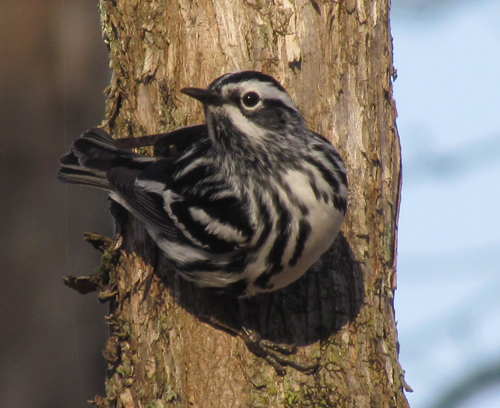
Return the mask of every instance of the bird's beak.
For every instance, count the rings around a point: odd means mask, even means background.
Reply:
[[[184,88],[180,91],[187,95],[200,101],[205,105],[212,105],[219,106],[224,103],[224,99],[221,97],[205,89],[193,88]]]

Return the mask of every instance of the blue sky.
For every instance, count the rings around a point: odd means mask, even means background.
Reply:
[[[403,150],[403,188],[399,239],[398,289],[396,295],[396,310],[401,348],[401,361],[407,373],[407,380],[416,392],[407,396],[413,408],[430,407],[455,383],[500,358],[500,69],[500,1],[450,2],[435,13],[404,9],[393,2],[392,28],[398,77],[394,85],[398,114],[398,124]],[[463,408],[500,407],[500,383],[459,406]]]

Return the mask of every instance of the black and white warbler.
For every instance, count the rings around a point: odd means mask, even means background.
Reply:
[[[347,203],[347,182],[344,164],[337,150],[323,137],[308,128],[294,103],[283,87],[270,76],[255,71],[240,71],[220,76],[207,89],[185,88],[180,91],[202,102],[205,106],[206,124],[187,127],[162,135],[149,137],[155,144],[155,157],[145,156],[120,147],[120,141],[133,139],[114,140],[102,129],[92,129],[74,142],[69,153],[62,158],[58,179],[63,182],[92,186],[108,190],[111,197],[144,223],[148,232],[166,257],[168,264],[185,278],[201,286],[215,288],[245,296],[277,290],[300,278],[331,245],[343,221]],[[168,151],[172,145],[178,150]]]

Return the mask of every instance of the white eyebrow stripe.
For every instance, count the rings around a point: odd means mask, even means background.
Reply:
[[[270,83],[255,81],[257,80],[250,80],[242,83],[242,89],[245,89],[245,92],[249,91],[254,90],[260,95],[262,99],[273,99],[282,101],[285,105],[294,110],[298,110],[295,104],[287,93],[278,89]]]
[[[241,95],[243,95],[248,92],[256,92],[262,98],[260,99],[278,100],[291,109],[295,111],[298,111],[297,107],[287,92],[281,90],[277,88],[272,84],[267,82],[263,82],[256,79],[252,79],[241,82],[228,85],[226,89],[228,94],[235,89],[238,89]]]

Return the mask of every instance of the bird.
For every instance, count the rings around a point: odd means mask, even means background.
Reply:
[[[206,88],[183,88],[182,93],[201,102],[205,110],[205,123],[183,127],[168,133],[136,138],[114,139],[102,129],[93,128],[74,141],[68,153],[60,159],[59,181],[107,190],[111,198],[141,221],[164,257],[168,266],[183,277],[201,287],[210,288],[242,298],[281,289],[300,278],[331,246],[343,223],[348,203],[348,185],[345,165],[337,149],[324,137],[308,128],[295,103],[281,84],[271,76],[257,71],[237,71],[220,76]],[[142,144],[154,144],[153,156],[136,153],[130,148]]]

